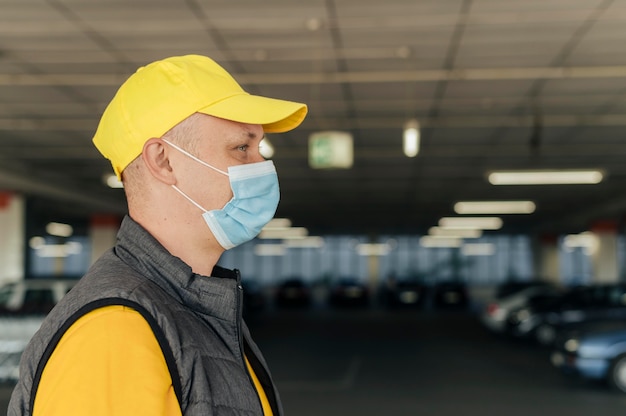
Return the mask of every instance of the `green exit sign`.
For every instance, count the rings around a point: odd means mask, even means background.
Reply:
[[[315,169],[347,169],[351,167],[353,163],[353,142],[352,135],[346,132],[330,131],[313,133],[309,138],[309,165]]]

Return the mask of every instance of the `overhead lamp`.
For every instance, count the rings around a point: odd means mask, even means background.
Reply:
[[[411,119],[405,123],[403,133],[403,148],[404,154],[408,157],[415,157],[419,153],[420,143],[420,135],[419,124],[416,119]]]
[[[535,211],[536,206],[534,202],[530,201],[462,201],[456,203],[454,206],[454,211],[458,214],[529,214]]]
[[[264,229],[262,230],[277,229],[283,229],[290,228],[292,224],[291,220],[290,220],[286,218],[274,218],[262,228]]]
[[[258,237],[261,239],[299,239],[304,238],[308,236],[308,230],[303,227],[289,227],[291,228],[277,229],[262,229]]]
[[[274,148],[273,146],[267,137],[265,137],[260,141],[259,146],[259,151],[262,156],[266,159],[271,159],[274,154]]]
[[[598,237],[593,233],[588,231],[578,234],[573,234],[565,236],[563,240],[563,245],[568,249],[578,248],[582,248],[585,253],[589,255],[593,254],[597,249],[599,245],[599,241]]]
[[[468,228],[443,228],[435,226],[430,228],[428,234],[434,236],[446,237],[469,238],[480,238],[482,234],[482,230],[478,229]]]
[[[287,248],[322,248],[324,245],[324,239],[320,236],[310,236],[299,239],[287,239],[283,242]]]
[[[254,248],[254,254],[258,256],[281,256],[285,255],[286,251],[286,246],[283,244],[257,244]]]
[[[497,171],[489,173],[488,180],[492,185],[540,185],[563,184],[596,184],[602,181],[604,175],[602,171],[598,170],[532,170],[528,171]]]
[[[384,256],[388,254],[391,250],[391,246],[386,243],[362,243],[357,245],[356,249],[358,254],[362,256]]]
[[[467,229],[496,230],[502,228],[502,220],[497,217],[445,217],[440,219],[439,226],[443,228]]]
[[[495,248],[494,244],[490,243],[474,243],[472,244],[464,244],[461,249],[461,253],[466,256],[471,256],[492,255],[495,253]]]
[[[51,222],[46,225],[46,232],[52,236],[65,237],[70,237],[73,233],[73,228],[71,225],[62,223],[55,222]]]
[[[459,248],[462,244],[462,239],[457,237],[424,236],[420,238],[419,243],[422,247],[431,248]]]
[[[103,180],[106,185],[110,188],[116,189],[120,189],[124,187],[122,181],[114,174],[108,174],[104,176]]]

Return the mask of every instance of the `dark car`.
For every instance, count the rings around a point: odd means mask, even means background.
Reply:
[[[532,302],[509,315],[508,323],[510,333],[515,336],[533,339],[542,345],[548,346],[553,344],[559,331],[574,329],[579,325],[592,322],[613,321],[626,320],[626,284],[606,284],[573,288],[558,298]]]
[[[427,286],[418,280],[414,279],[403,279],[394,281],[381,289],[382,302],[389,308],[420,308],[424,307],[427,296]]]
[[[276,288],[275,299],[275,304],[280,307],[307,307],[311,305],[312,301],[312,294],[309,285],[300,278],[289,278],[280,283]]]
[[[494,295],[495,299],[502,299],[519,292],[528,288],[537,287],[553,287],[553,284],[545,281],[539,280],[509,280],[505,282],[500,284],[496,287]]]
[[[437,282],[432,288],[432,301],[434,309],[450,309],[463,310],[469,307],[470,300],[468,290],[465,283],[460,281],[448,281],[444,282]]]
[[[254,280],[242,280],[243,296],[243,312],[244,318],[249,319],[266,309],[267,301],[261,285]]]
[[[364,282],[356,278],[347,277],[339,279],[331,284],[329,295],[329,305],[337,307],[360,307],[367,306],[370,302],[370,291]]]

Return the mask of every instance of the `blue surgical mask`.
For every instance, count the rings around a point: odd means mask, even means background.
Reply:
[[[229,177],[233,198],[221,209],[208,211],[193,200],[176,186],[172,184],[173,188],[203,212],[202,216],[218,242],[225,249],[229,249],[251,240],[257,236],[263,227],[273,218],[277,208],[280,196],[278,180],[276,170],[272,161],[266,161],[232,166],[225,172],[203,161],[163,138],[166,143],[199,163]]]

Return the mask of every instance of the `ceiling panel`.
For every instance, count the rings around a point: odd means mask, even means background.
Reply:
[[[123,191],[107,189],[101,179],[111,168],[90,143],[100,115],[121,82],[139,66],[167,56],[194,53],[207,54],[222,63],[250,92],[305,102],[311,111],[302,126],[291,133],[270,135],[283,190],[278,215],[290,217],[296,225],[307,226],[313,232],[382,234],[392,232],[423,233],[443,215],[451,215],[453,203],[461,199],[533,199],[538,210],[530,216],[507,216],[503,232],[580,232],[602,218],[622,223],[626,200],[619,195],[626,186],[626,56],[622,52],[626,34],[626,2],[615,0],[534,0],[519,2],[492,0],[340,0],[297,2],[285,0],[202,1],[198,0],[4,0],[0,17],[0,187],[47,200],[40,215],[64,215],[84,218],[101,211],[125,213]],[[596,186],[494,187],[487,182],[486,173],[493,169],[582,168],[599,167],[608,173],[606,181]],[[307,158],[308,135],[321,130],[349,131],[353,136],[355,161],[352,169],[324,171],[310,169]],[[422,149],[416,158],[402,155],[402,125],[415,116],[421,125]]]

